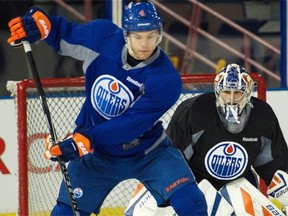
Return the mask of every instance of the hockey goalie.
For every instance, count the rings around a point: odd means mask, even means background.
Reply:
[[[283,216],[288,215],[288,173],[278,170],[274,175],[272,180],[268,188],[266,196],[257,188],[244,178],[240,178],[225,185],[218,191],[205,179],[198,184],[199,187],[205,195],[206,200],[208,207],[207,211],[209,216],[229,216],[233,215],[240,216],[263,216],[274,215]],[[128,206],[125,212],[125,216],[177,216],[177,215],[171,206],[158,207],[155,200],[148,190],[140,183],[139,183],[133,194]]]
[[[223,67],[215,77],[214,82],[214,92],[208,92],[183,101],[176,109],[170,121],[166,132],[172,141],[173,145],[182,152],[194,174],[195,180],[205,195],[208,208],[208,215],[217,215],[221,216],[232,215],[242,216],[255,215],[287,215],[288,190],[287,192],[288,148],[275,113],[269,104],[252,95],[254,90],[254,83],[248,71],[240,65],[233,63]],[[143,215],[165,215],[170,216],[175,214],[170,207],[164,208],[162,203],[156,203],[146,189],[142,188],[132,199],[126,211],[126,216],[134,215],[138,216]],[[144,185],[149,187],[149,182],[143,182]],[[172,170],[178,167],[171,167]]]

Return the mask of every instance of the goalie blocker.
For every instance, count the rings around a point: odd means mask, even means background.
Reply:
[[[244,178],[237,179],[227,184],[218,191],[205,179],[201,181],[198,185],[204,194],[208,207],[207,211],[209,216],[211,215],[220,216],[230,216],[234,214],[237,216],[245,216],[254,215],[258,216],[267,215],[276,215],[283,216],[288,215],[288,174],[282,171],[278,170],[274,175],[267,192],[267,196],[264,195],[247,180]],[[133,194],[128,206],[125,212],[125,216],[156,216],[160,215],[171,216],[176,216],[175,212],[171,206],[163,207],[157,207],[156,201],[147,189],[140,183],[139,183]]]

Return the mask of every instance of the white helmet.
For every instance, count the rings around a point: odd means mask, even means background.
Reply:
[[[225,67],[221,69],[219,73],[215,78],[214,83],[214,87],[216,98],[216,103],[217,109],[221,119],[225,126],[230,132],[234,133],[238,133],[243,130],[248,120],[249,115],[253,106],[250,101],[253,90],[254,85],[253,81],[248,73],[246,69],[236,64],[230,64]]]

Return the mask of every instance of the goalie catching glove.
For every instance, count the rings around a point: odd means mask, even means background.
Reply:
[[[270,200],[287,215],[288,215],[288,173],[281,170],[277,170],[274,175],[268,188],[267,193]]]
[[[93,151],[91,147],[89,139],[79,133],[76,133],[60,142],[55,145],[53,145],[50,134],[45,140],[45,146],[47,151],[44,153],[44,157],[53,161],[57,161],[57,157],[59,156],[65,162],[67,162],[92,152]]]
[[[21,17],[17,17],[11,20],[8,24],[8,25],[10,29],[11,36],[9,37],[7,41],[9,44],[17,46],[17,45],[21,45],[24,40],[28,41],[30,43],[36,42],[36,41],[45,39],[48,35],[50,31],[51,27],[51,24],[49,19],[45,13],[43,11],[36,7],[31,7],[29,11],[23,16]]]

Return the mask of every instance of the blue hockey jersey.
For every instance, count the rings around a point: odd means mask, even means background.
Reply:
[[[164,52],[158,47],[155,53],[148,59],[133,67],[127,63],[127,50],[123,36],[122,29],[108,20],[95,20],[82,25],[68,22],[62,17],[50,17],[52,25],[51,31],[45,41],[59,53],[83,61],[83,68],[85,75],[85,81],[86,99],[80,112],[76,120],[76,127],[75,132],[79,132],[89,138],[93,145],[94,151],[103,154],[118,156],[122,156],[143,154],[152,146],[163,139],[163,129],[162,122],[158,120],[176,101],[181,93],[182,85],[181,79],[179,75]]]

